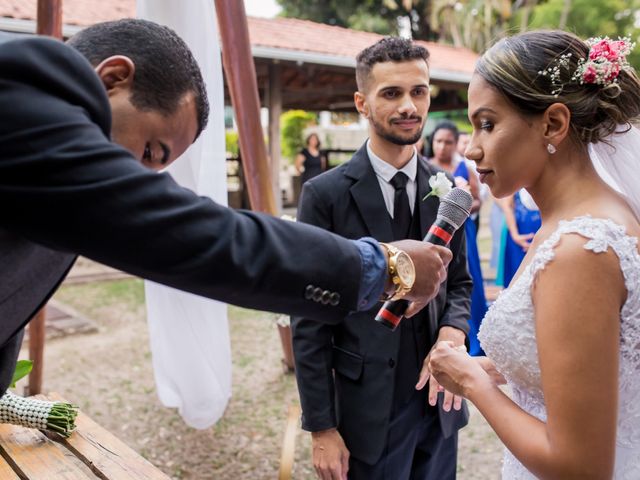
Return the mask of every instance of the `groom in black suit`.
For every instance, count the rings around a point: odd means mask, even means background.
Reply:
[[[373,319],[381,304],[368,311],[352,313],[340,324],[332,326],[307,318],[294,317],[292,324],[297,377],[303,412],[303,428],[312,432],[313,462],[319,477],[328,479],[349,478],[372,480],[379,479],[454,479],[456,474],[457,430],[466,424],[469,415],[464,404],[459,411],[451,408],[452,396],[440,394],[439,405],[428,405],[428,392],[415,389],[421,369],[434,343],[439,340],[452,340],[457,346],[465,343],[469,317],[471,282],[467,269],[464,233],[462,229],[455,234],[451,244],[453,259],[449,266],[448,279],[426,309],[412,318],[405,318],[393,333]],[[439,201],[435,195],[423,200],[430,190],[428,179],[439,171],[418,155],[414,147],[421,135],[430,102],[428,52],[405,39],[387,38],[358,54],[356,71],[358,84],[355,100],[358,111],[369,120],[370,137],[350,161],[305,183],[297,215],[300,221],[316,225],[349,238],[373,237],[383,243],[404,238],[422,239],[436,217]],[[430,380],[431,395],[435,398],[438,385]]]

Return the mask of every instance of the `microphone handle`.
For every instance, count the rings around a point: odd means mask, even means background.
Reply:
[[[389,300],[384,303],[375,318],[375,320],[391,330],[395,330],[400,323],[408,307],[410,302],[403,299],[393,301]],[[444,246],[448,246],[457,228],[453,225],[441,217],[438,217],[427,233],[423,241],[437,245]]]

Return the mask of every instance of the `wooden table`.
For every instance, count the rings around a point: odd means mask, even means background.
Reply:
[[[38,430],[5,424],[0,424],[0,479],[5,480],[141,480],[170,480],[170,478],[122,442],[80,411],[76,420],[77,429],[67,440],[55,434],[45,434]],[[63,400],[60,395],[52,394],[37,397],[51,400]]]

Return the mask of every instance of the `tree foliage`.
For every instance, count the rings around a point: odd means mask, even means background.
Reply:
[[[398,34],[398,16],[408,19],[414,39],[433,40],[482,51],[497,39],[509,34],[536,28],[559,28],[573,32],[584,38],[595,36],[609,36],[613,38],[628,35],[635,41],[640,33],[636,25],[640,17],[640,0],[413,0],[277,0],[283,9],[282,15],[384,34]],[[632,63],[639,66],[640,54],[632,54]]]
[[[398,17],[409,17],[411,24],[413,38],[434,40],[438,38],[430,29],[428,20],[431,10],[432,0],[317,0],[313,1],[305,0],[277,0],[282,8],[281,16],[305,19],[327,24],[341,26],[383,34],[398,34]]]
[[[573,32],[582,38],[609,36],[611,38],[630,36],[633,41],[637,41],[640,31],[636,25],[640,4],[640,0],[609,0],[605,1],[587,0],[549,0],[534,9],[529,29],[537,29],[541,28],[550,29],[561,27],[565,30]],[[640,65],[640,46],[629,57],[630,62],[637,69]],[[565,26],[559,24],[563,14],[567,16]]]
[[[283,157],[292,158],[302,149],[304,142],[303,133],[305,128],[311,124],[316,122],[317,119],[316,114],[302,110],[290,110],[282,114],[281,119],[281,145]]]

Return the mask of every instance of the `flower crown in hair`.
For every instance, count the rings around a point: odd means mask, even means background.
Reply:
[[[574,81],[580,84],[595,84],[605,86],[616,83],[621,70],[632,70],[633,68],[628,62],[626,58],[635,47],[635,43],[631,42],[629,37],[620,38],[615,41],[606,37],[602,38],[598,37],[587,40],[590,49],[586,59],[580,59],[570,81]],[[557,97],[563,90],[564,84],[561,80],[561,69],[569,67],[571,52],[556,58],[549,67],[537,73],[550,79],[553,88],[551,94]]]

